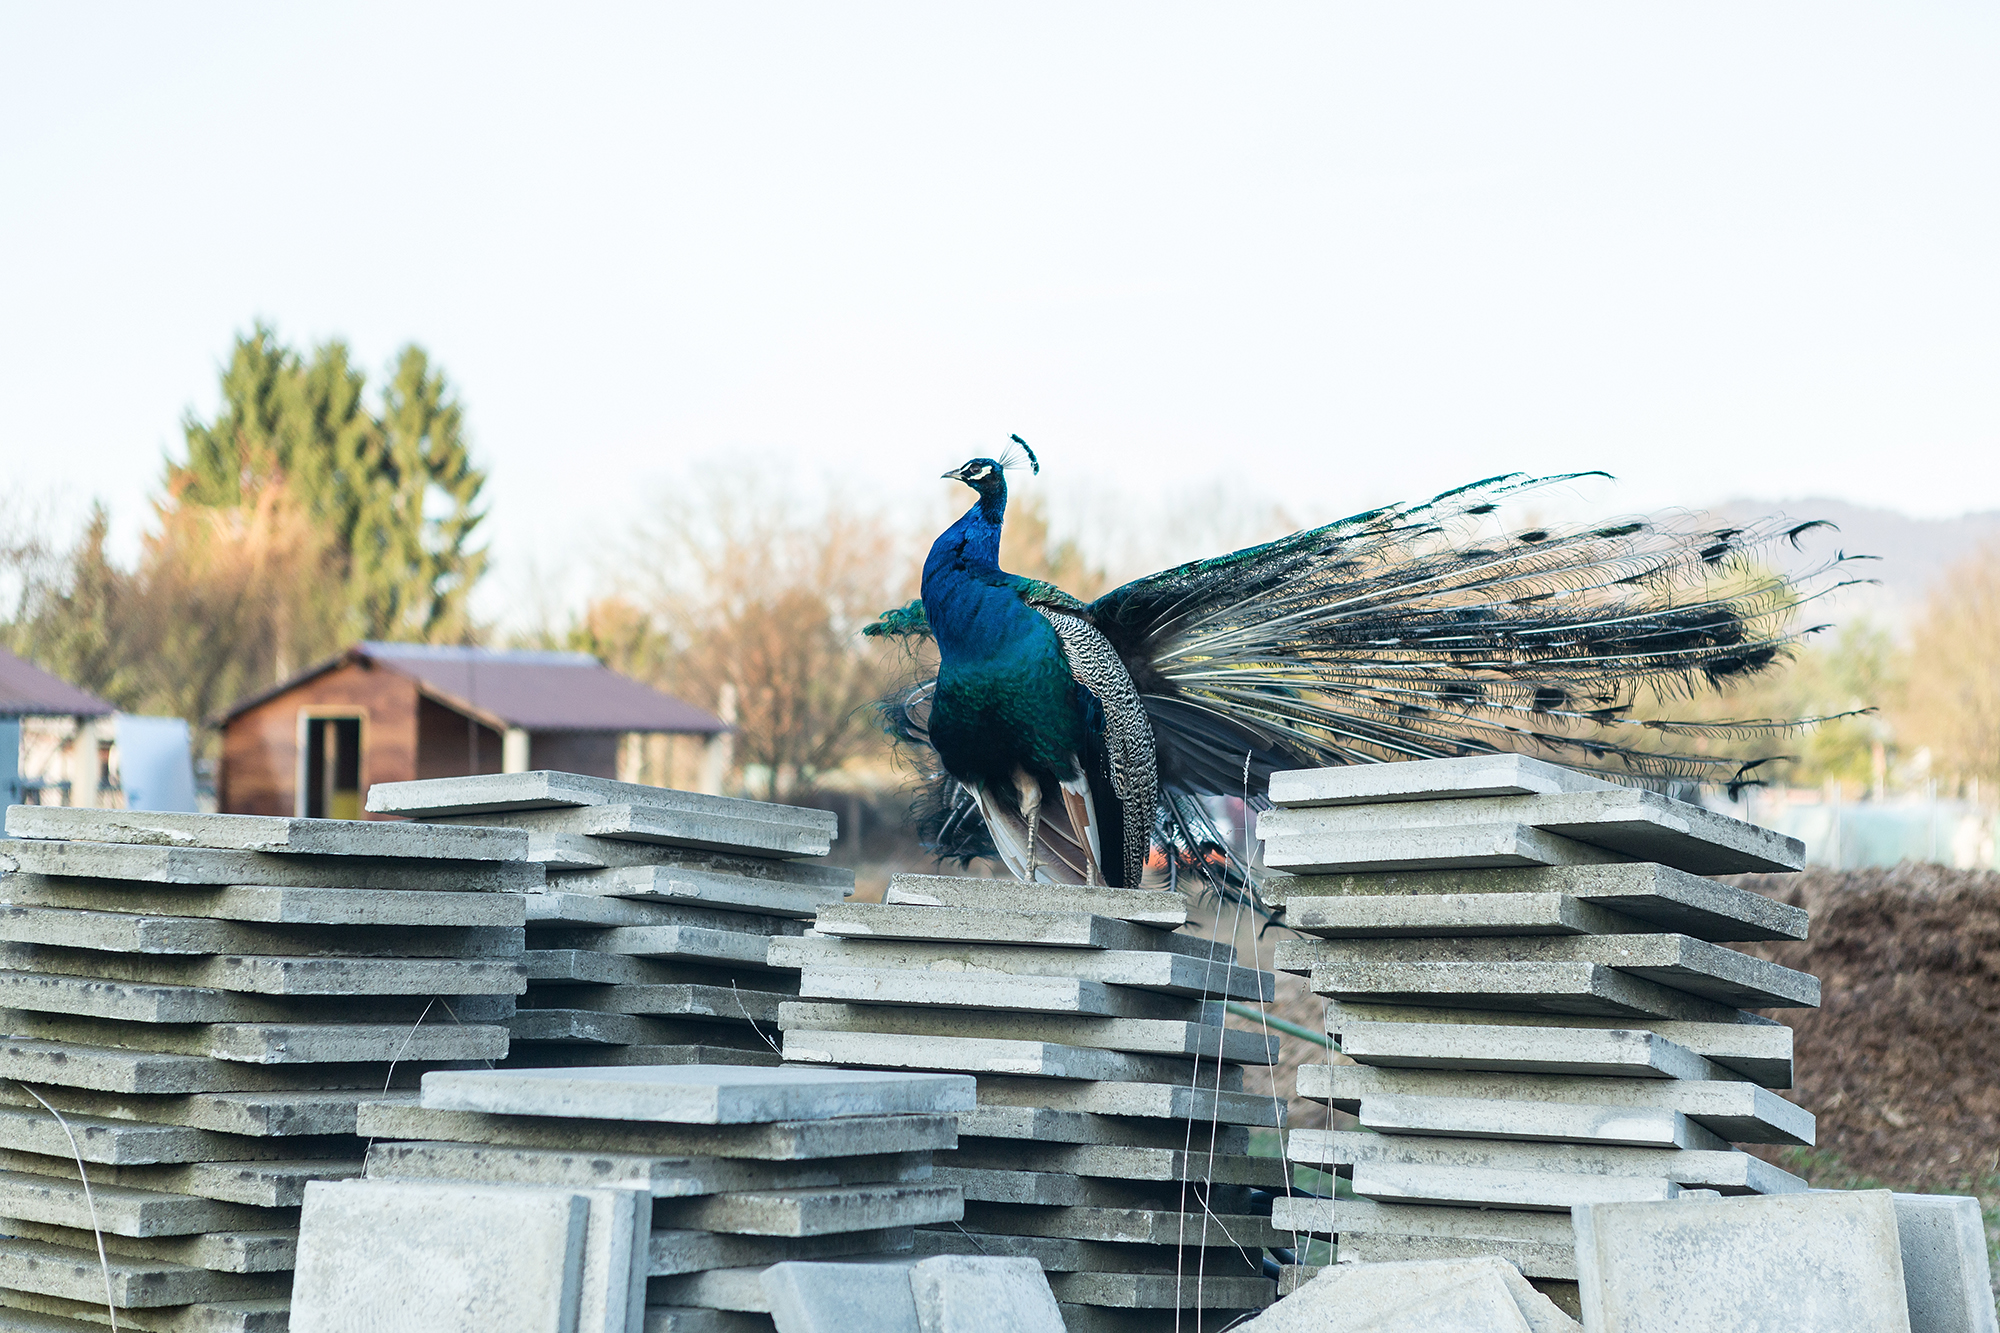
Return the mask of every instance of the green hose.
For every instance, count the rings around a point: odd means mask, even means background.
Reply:
[[[1224,1001],[1224,1007],[1228,1012],[1243,1018],[1258,1021],[1281,1033],[1312,1042],[1336,1052],[1339,1048],[1336,1043],[1326,1034],[1269,1014],[1257,1008],[1235,1001]]]

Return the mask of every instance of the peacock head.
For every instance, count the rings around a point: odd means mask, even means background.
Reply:
[[[1007,489],[1002,464],[995,459],[982,457],[970,460],[959,468],[941,475],[946,479],[958,480],[975,490],[984,502],[1004,501]]]

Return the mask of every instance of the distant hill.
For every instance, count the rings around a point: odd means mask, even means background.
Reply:
[[[1838,532],[1817,531],[1803,539],[1803,551],[1782,547],[1770,554],[1787,572],[1800,573],[1840,551],[1876,556],[1880,559],[1852,566],[1853,576],[1877,579],[1877,586],[1849,589],[1829,604],[1826,619],[1843,621],[1862,614],[1900,633],[1919,610],[1932,585],[1950,567],[1985,544],[2000,541],[2000,511],[1985,511],[1948,519],[1919,519],[1888,509],[1866,507],[1822,496],[1778,501],[1736,499],[1708,507],[1702,512],[1723,524],[1740,524],[1779,513],[1797,519],[1825,519],[1837,525]]]

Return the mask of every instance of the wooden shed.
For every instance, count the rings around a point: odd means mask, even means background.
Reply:
[[[217,802],[222,812],[361,818],[366,790],[376,782],[551,769],[699,790],[715,790],[721,779],[718,744],[728,724],[704,710],[616,673],[588,654],[363,642],[277,686],[239,702],[225,716]]]

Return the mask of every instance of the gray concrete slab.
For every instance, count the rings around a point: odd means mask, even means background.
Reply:
[[[774,990],[791,991],[796,985],[793,977],[776,971],[701,960],[677,961],[592,952],[586,949],[553,949],[533,948],[522,958],[530,981],[629,986],[690,984],[727,986],[733,983],[768,991]]]
[[[1895,1209],[1887,1190],[1651,1203],[1599,1204],[1575,1210],[1575,1240],[1584,1324],[1603,1333],[1694,1333],[1748,1333],[1775,1328],[1808,1328],[1820,1333],[1907,1333],[1910,1327]]]
[[[845,878],[828,883],[799,883],[703,869],[666,866],[640,866],[561,874],[553,878],[550,888],[568,894],[614,898],[642,903],[684,903],[734,909],[790,918],[810,919],[824,904],[841,901],[852,889],[852,871],[837,872]],[[779,865],[811,865],[779,861]]]
[[[302,1204],[305,1184],[314,1179],[341,1179],[359,1175],[362,1167],[357,1145],[342,1141],[318,1158],[278,1159],[114,1166],[100,1164],[89,1167],[91,1185],[108,1184],[165,1196],[184,1196],[264,1210],[294,1209]],[[75,1159],[68,1154],[37,1154],[9,1151],[0,1154],[0,1170],[70,1182],[79,1179]]]
[[[101,911],[108,909],[151,916],[186,917],[283,925],[329,926],[522,927],[526,921],[522,895],[511,893],[472,893],[252,886],[165,886],[144,881],[15,874],[0,879],[0,901],[19,906]]]
[[[1580,961],[1370,961],[1319,964],[1312,969],[1312,989],[1332,999],[1365,1004],[1452,1006],[1474,1009],[1607,1017],[1653,1021],[1725,1023],[1737,1020],[1737,1008],[1594,962]]]
[[[112,1047],[136,1053],[164,1053],[261,1066],[296,1066],[379,1062],[385,1066],[399,1058],[414,1061],[496,1060],[507,1055],[507,1029],[495,1025],[453,1024],[441,1016],[423,1025],[232,1023],[178,1025],[126,1023],[116,1020],[0,1009],[0,1024],[27,1040]]]
[[[83,1251],[94,1251],[101,1235],[107,1253],[136,1260],[172,1263],[221,1273],[242,1274],[289,1272],[296,1266],[296,1227],[267,1231],[222,1231],[160,1237],[129,1237],[83,1228],[59,1227],[8,1218],[6,1230],[16,1238]]]
[[[969,1231],[1140,1245],[1242,1247],[1253,1249],[1260,1246],[1290,1247],[1293,1239],[1269,1219],[1253,1215],[1202,1212],[1192,1203],[1189,1211],[1079,1207],[1045,1209],[973,1202],[966,1205],[964,1224]]]
[[[1172,891],[1109,888],[1092,886],[1027,884],[1018,881],[903,873],[892,876],[884,897],[890,904],[1023,910],[1079,911],[1169,930],[1185,925],[1188,917],[1185,899]]]
[[[368,1067],[369,1086],[333,1087],[220,1091],[190,1095],[142,1094],[76,1088],[43,1082],[34,1091],[67,1117],[84,1116],[141,1126],[182,1128],[267,1143],[269,1155],[303,1154],[310,1150],[292,1146],[299,1141],[355,1133],[357,1107],[361,1102],[414,1097],[414,1092],[382,1092],[380,1073]],[[0,1082],[0,1101],[20,1109],[34,1108],[45,1115],[36,1101],[11,1083]],[[315,1072],[315,1084],[325,1078],[324,1070]],[[240,1147],[228,1156],[244,1157]]]
[[[1166,1118],[1151,1120],[1120,1119],[1088,1112],[1051,1109],[1033,1105],[986,1104],[957,1114],[960,1135],[1025,1142],[1177,1150],[1187,1147],[1186,1127]],[[1215,1136],[1214,1150],[1219,1153],[1248,1153],[1248,1130],[1242,1126],[1216,1123],[1207,1131]]]
[[[0,1105],[0,1149],[51,1156],[80,1155],[86,1162],[110,1166],[244,1161],[257,1157],[282,1157],[290,1149],[246,1136],[220,1134],[178,1126],[134,1122],[66,1112],[63,1117],[69,1132],[49,1112],[19,1093],[21,1105]]]
[[[953,1222],[963,1216],[963,1200],[957,1188],[933,1183],[890,1184],[886,1183],[800,1189],[745,1191],[658,1201],[652,1218],[656,1227],[756,1235],[807,1236]]]
[[[240,885],[436,892],[532,892],[546,881],[543,866],[523,860],[466,862],[384,856],[308,857],[265,852],[49,840],[0,840],[0,872],[214,887]]]
[[[987,907],[946,907],[849,902],[824,906],[816,917],[815,928],[821,934],[840,938],[990,944],[1014,944],[1103,950],[1114,949],[1142,951],[1159,947],[1164,931],[1082,911],[1028,910]]]
[[[1328,1098],[1343,1109],[1354,1109],[1365,1095],[1401,1095],[1413,1097],[1481,1098],[1522,1103],[1560,1103],[1677,1111],[1733,1142],[1813,1143],[1813,1117],[1802,1108],[1750,1083],[1591,1078],[1578,1076],[1406,1070],[1347,1066],[1308,1065],[1298,1071],[1299,1096]]]
[[[1792,1085],[1793,1030],[1788,1026],[1740,1012],[1730,1022],[1687,1022],[1650,1018],[1636,1025],[1629,1016],[1546,1014],[1407,1005],[1352,1003],[1336,1000],[1329,1002],[1327,1022],[1331,1031],[1353,1023],[1406,1023],[1440,1025],[1500,1026],[1525,1029],[1630,1030],[1636,1026],[1660,1036],[1741,1077],[1768,1087],[1787,1088]]]
[[[696,902],[658,899],[642,899],[564,892],[552,885],[548,892],[525,895],[526,924],[537,929],[566,926],[595,927],[681,925],[761,935],[799,935],[809,924],[799,918],[716,907]]]
[[[758,1282],[777,1333],[930,1333],[919,1326],[910,1273],[912,1261],[840,1264],[789,1262],[776,1264],[759,1275]]]
[[[1433,1265],[1334,1265],[1244,1327],[1247,1333],[1309,1333],[1338,1325],[1365,1333],[1531,1333],[1531,1328],[1499,1273],[1470,1261],[1463,1265],[1437,1265],[1443,1273],[1425,1273]],[[1503,1260],[1493,1259],[1489,1263],[1512,1272]],[[1382,1267],[1397,1270],[1388,1274],[1373,1271]]]
[[[174,848],[199,848],[321,856],[361,856],[484,861],[520,860],[526,856],[526,834],[506,829],[442,828],[404,823],[246,815],[165,813],[74,807],[10,806],[5,819],[9,838],[96,842]]]
[[[1712,1080],[1727,1077],[1714,1063],[1655,1033],[1641,1029],[1585,1029],[1511,1026],[1488,1024],[1431,1024],[1355,1021],[1343,1013],[1329,1015],[1328,1026],[1344,1055],[1359,1064],[1393,1068],[1560,1074],[1659,1079]]]
[[[1327,940],[1449,936],[1612,935],[1648,930],[1644,922],[1569,895],[1518,893],[1427,894],[1290,897],[1283,921],[1291,929]]]
[[[1129,1083],[1181,1083],[1194,1081],[1195,1061],[1033,1041],[799,1030],[784,1032],[784,1059],[792,1063],[1024,1076],[1058,1080],[1104,1080]],[[1225,1091],[1240,1091],[1241,1071],[1225,1065],[1221,1075]],[[1214,1083],[1213,1072],[1204,1082]]]
[[[1569,1246],[1573,1241],[1570,1216],[1558,1212],[1402,1204],[1382,1204],[1360,1199],[1316,1199],[1290,1195],[1274,1201],[1271,1225],[1280,1231],[1339,1236],[1343,1242],[1354,1234],[1387,1234],[1471,1240],[1503,1240]],[[1573,1253],[1568,1260],[1566,1274],[1527,1274],[1531,1276],[1575,1276]],[[1690,1207],[1683,1200],[1671,1206]]]
[[[1434,1261],[1491,1257],[1502,1259],[1544,1290],[1562,1283],[1574,1289],[1576,1269],[1572,1242],[1531,1242],[1490,1238],[1461,1238],[1383,1233],[1345,1233],[1340,1240],[1340,1253],[1354,1263],[1430,1262]]]
[[[210,987],[182,986],[0,970],[0,1008],[145,1023],[283,1022],[416,1023],[428,1001],[413,997],[275,997],[226,991]],[[490,1021],[511,1016],[515,1006],[513,996],[458,997],[451,1005],[452,1015],[462,1022]]]
[[[1260,1307],[1270,1299],[1275,1283],[1262,1277],[1221,1276],[1206,1272],[1195,1279],[1165,1275],[1082,1272],[1051,1275],[1048,1279],[1053,1293],[1059,1297],[1062,1305],[1074,1309],[1077,1305],[1152,1313],[1156,1318],[1176,1309],[1186,1310],[1195,1305],[1207,1310]]]
[[[480,1333],[496,1329],[566,1333],[576,1329],[589,1203],[576,1191],[530,1187],[474,1186],[358,1181],[314,1185],[308,1192],[301,1224],[299,1262],[293,1292],[292,1328],[298,1333],[345,1333],[399,1327],[446,1333]]]
[[[1364,1163],[1353,1166],[1351,1184],[1354,1196],[1382,1203],[1441,1205],[1475,1208],[1514,1208],[1565,1213],[1572,1207],[1587,1203],[1675,1200],[1681,1196],[1680,1186],[1663,1174],[1653,1176],[1564,1173],[1549,1170],[1386,1163]]]
[[[1285,770],[1272,774],[1270,794],[1274,806],[1289,809],[1508,796],[1552,795],[1573,792],[1619,790],[1614,783],[1573,769],[1518,754],[1496,754],[1382,764],[1362,764],[1314,769]]]
[[[1081,979],[1050,976],[1022,977],[988,973],[951,974],[940,971],[904,971],[812,965],[803,971],[798,988],[802,998],[854,1001],[874,1007],[914,1006],[924,1011],[951,1010],[1191,1021],[1201,1012],[1199,1000]]]
[[[537,948],[574,949],[665,960],[679,960],[763,971],[768,940],[765,935],[697,927],[664,925],[599,928],[563,927],[537,931]]]
[[[264,995],[373,996],[406,995],[440,996],[518,994],[526,991],[527,972],[522,958],[374,959],[337,956],[316,958],[224,954],[175,957],[140,953],[118,954],[36,945],[0,945],[0,963],[13,970],[144,983],[191,986]]]
[[[572,1149],[533,1149],[475,1144],[415,1141],[374,1143],[368,1149],[366,1174],[373,1179],[421,1179],[639,1190],[657,1198],[683,1198],[747,1190],[815,1189],[850,1185],[920,1183],[934,1178],[930,1152],[834,1158],[800,1163],[781,1163],[702,1156],[667,1156],[605,1152],[588,1142]]]
[[[645,1311],[644,1333],[773,1333],[774,1326],[767,1314],[734,1312],[681,1306],[649,1304]]]
[[[1802,1192],[1807,1182],[1763,1160],[1737,1150],[1694,1150],[1662,1151],[1656,1147],[1624,1147],[1595,1144],[1466,1139],[1394,1133],[1293,1129],[1286,1138],[1287,1158],[1298,1165],[1345,1174],[1360,1164],[1395,1164],[1525,1172],[1543,1171],[1601,1176],[1662,1177],[1684,1187],[1715,1189],[1728,1194]]]
[[[1271,1157],[1251,1157],[1239,1152],[1208,1153],[1205,1132],[1197,1150],[1130,1146],[1019,1142],[1015,1140],[965,1136],[949,1162],[958,1167],[1066,1174],[1080,1177],[1140,1182],[1212,1181],[1221,1184],[1239,1184],[1265,1189],[1283,1189],[1286,1178],[1282,1160]]]
[[[550,770],[536,770],[516,773],[475,775],[376,784],[369,789],[367,808],[371,813],[389,813],[419,819],[447,816],[622,804],[803,825],[834,833],[837,818],[830,811],[713,795]]]
[[[1979,1200],[1973,1197],[1893,1193],[1892,1197],[1912,1333],[1995,1333],[1997,1324],[1986,1237]]]
[[[1040,1014],[962,1012],[954,1010],[887,1006],[786,1002],[780,1006],[779,1026],[804,1030],[1049,1042],[1143,1055],[1199,1056],[1266,1065],[1277,1059],[1277,1039],[1239,1028],[1139,1018],[1106,1018]]]
[[[0,1290],[60,1297],[84,1303],[95,1311],[103,1310],[109,1285],[111,1303],[120,1310],[183,1306],[195,1303],[282,1296],[290,1284],[286,1274],[228,1274],[166,1261],[107,1255],[102,1262],[95,1248],[79,1249],[20,1239],[0,1239]]]
[[[607,1013],[717,1020],[736,1023],[754,1021],[776,1026],[781,1005],[792,998],[788,993],[753,988],[692,984],[595,986],[554,984],[536,987],[532,996],[534,1007]],[[759,981],[771,975],[759,973]]]
[[[1267,899],[1286,906],[1288,924],[1292,907],[1315,908],[1327,900],[1351,897],[1482,896],[1501,894],[1550,895],[1576,899],[1665,930],[1710,940],[1805,939],[1809,925],[1805,910],[1749,890],[1660,865],[1639,863],[1310,875],[1274,875],[1265,889]]]
[[[700,1124],[737,1124],[864,1115],[950,1113],[974,1105],[974,1080],[962,1075],[795,1069],[583,1069],[546,1073],[532,1070],[436,1071],[423,1077],[423,1103],[427,1108],[521,1115],[571,1116],[592,1120],[645,1120]]]
[[[505,1023],[514,1043],[526,1044],[552,1042],[610,1045],[645,1045],[706,1044],[768,1050],[763,1040],[750,1030],[747,1022],[732,1024],[708,1021],[687,1021],[614,1012],[548,1008],[521,1009]]]
[[[1268,867],[1298,875],[1326,875],[1355,872],[1466,870],[1520,867],[1590,865],[1626,862],[1627,856],[1513,822],[1496,822],[1455,827],[1373,831],[1299,832],[1265,841],[1265,862]],[[1266,816],[1295,813],[1308,818],[1325,812],[1270,812]]]
[[[264,1067],[183,1054],[139,1051],[84,1044],[9,1037],[0,1039],[0,1077],[29,1083],[116,1093],[177,1094],[294,1088],[304,1079],[317,1083],[324,1076],[323,1067],[295,1066]]]
[[[80,1181],[0,1169],[0,1216],[87,1230],[94,1227],[112,1233],[137,1237],[190,1234],[214,1230],[266,1230],[289,1225],[294,1219],[288,1210],[254,1208],[191,1196],[94,1181],[87,1195]]]
[[[1333,808],[1273,810],[1260,817],[1257,834],[1265,841],[1267,861],[1274,845],[1318,846],[1343,834],[1421,838],[1432,831],[1518,824],[1633,859],[1670,865],[1697,875],[1796,870],[1804,865],[1804,847],[1798,840],[1738,821],[1698,806],[1639,789],[1617,788],[1542,795],[1483,797]],[[1289,869],[1319,869],[1294,865],[1295,856],[1286,850],[1278,863]]]
[[[0,905],[0,929],[8,943],[152,954],[208,954],[241,953],[302,956],[477,958],[518,956],[525,946],[525,934],[520,928],[380,928],[364,926],[275,925],[194,918],[157,917],[103,910],[78,910]]]
[[[1605,936],[1490,938],[1393,938],[1286,940],[1276,946],[1273,965],[1279,970],[1296,972],[1319,967],[1360,967],[1396,963],[1440,963],[1585,962],[1607,967],[1725,1005],[1747,1008],[1817,1007],[1821,988],[1815,976],[1721,946],[1681,935],[1631,933]]]
[[[575,1151],[581,1138],[597,1151],[655,1156],[722,1157],[774,1162],[801,1162],[949,1149],[957,1143],[956,1122],[951,1114],[896,1114],[750,1124],[688,1125],[592,1120],[581,1124],[576,1118],[425,1109],[407,1101],[381,1100],[378,1093],[372,1101],[364,1094],[355,1132],[371,1137],[450,1141],[536,1149]]]
[[[1207,1000],[1226,998],[1269,1000],[1276,994],[1273,975],[1227,960],[1214,961],[1166,951],[1089,950],[1021,945],[970,945],[878,940],[841,940],[810,935],[772,940],[766,959],[772,967],[799,969],[814,966],[1009,976],[1052,976],[1126,986]]]
[[[1282,1111],[1269,1094],[1254,1094],[1176,1084],[1072,1081],[995,1075],[979,1077],[978,1090],[980,1105],[1022,1106],[1135,1118],[1211,1121],[1226,1124],[1275,1128],[1282,1122]]]
[[[721,1268],[751,1267],[783,1262],[891,1254],[910,1251],[915,1233],[908,1227],[804,1237],[757,1236],[660,1228],[650,1234],[648,1270],[655,1277],[683,1275]]]
[[[1172,1275],[1184,1254],[1172,1245],[1145,1246],[968,1231],[955,1226],[916,1230],[913,1253],[923,1257],[942,1254],[1007,1256],[1033,1259],[1046,1273],[1081,1272],[1115,1273],[1128,1272]],[[1254,1275],[1235,1251],[1210,1247],[1199,1261],[1207,1272],[1231,1276]],[[1240,1260],[1233,1268],[1228,1262],[1233,1256]]]
[[[445,829],[480,827],[502,828],[524,834],[568,836],[783,859],[825,856],[831,849],[834,831],[823,824],[747,818],[682,809],[676,810],[621,804],[437,817],[422,827]]]
[[[1634,1148],[1724,1150],[1730,1140],[1676,1110],[1514,1100],[1506,1097],[1486,1098],[1377,1094],[1359,1097],[1355,1113],[1364,1126],[1384,1136],[1432,1136],[1614,1146]]]
[[[1036,1262],[1028,1258],[936,1256],[921,1260],[908,1270],[908,1281],[914,1293],[919,1333],[1065,1333],[1063,1321],[1048,1280]]]

